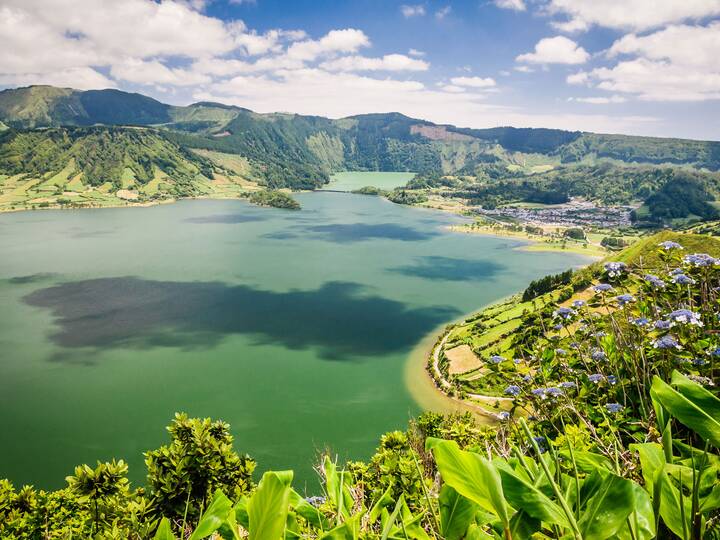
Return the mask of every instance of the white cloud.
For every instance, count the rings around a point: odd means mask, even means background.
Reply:
[[[439,9],[435,12],[435,18],[438,20],[442,20],[448,16],[451,13],[452,9],[449,5]]]
[[[0,73],[0,86],[50,85],[84,90],[89,89],[93,89],[116,88],[116,83],[90,67],[81,67],[79,68],[72,68],[61,71],[53,72],[47,72],[42,74],[32,73],[24,73],[4,74]]]
[[[320,64],[321,68],[332,71],[427,71],[430,65],[428,62],[400,54],[391,54],[376,58],[371,58],[360,56],[345,56],[324,62]]]
[[[474,76],[476,77],[455,77],[450,79],[451,84],[457,86],[461,87],[480,88],[488,88],[496,86],[496,81],[491,78],[483,78]]]
[[[447,85],[440,85],[441,90],[452,93],[461,93],[466,91],[466,88],[460,86],[449,84],[445,84]]]
[[[572,101],[584,103],[597,105],[608,104],[614,104],[623,103],[627,101],[627,99],[621,96],[617,95],[613,95],[608,97],[606,96],[581,97],[569,98],[568,101]]]
[[[641,35],[629,34],[616,41],[606,53],[610,59],[622,58],[613,66],[598,68],[568,77],[567,82],[593,85],[600,89],[637,95],[641,99],[651,101],[699,101],[720,99],[720,63],[717,58],[717,53],[720,49],[720,21],[703,26],[674,25],[650,34]]]
[[[515,59],[519,62],[543,64],[581,64],[586,62],[591,56],[575,42],[563,36],[557,36],[552,38],[543,38],[536,44],[534,52],[520,55]]]
[[[583,31],[593,25],[621,29],[645,30],[688,20],[697,20],[720,14],[720,3],[716,0],[550,0],[547,10],[553,14],[560,14],[567,17],[566,22],[555,22],[556,27],[564,31]]]
[[[425,52],[412,48],[408,50],[408,54],[411,56],[418,57],[423,57],[427,54]]]
[[[369,39],[361,30],[348,28],[349,29],[335,30],[331,31],[319,40],[311,40],[297,41],[290,46],[287,51],[287,56],[294,59],[305,61],[310,61],[327,54],[340,52],[347,53],[354,53],[362,47],[368,47],[370,43]]]
[[[499,8],[504,9],[510,9],[516,11],[526,11],[526,6],[523,0],[494,0],[494,4]]]
[[[111,69],[111,74],[114,78],[134,83],[147,85],[160,84],[178,86],[190,86],[210,83],[212,79],[206,75],[197,72],[176,68],[169,68],[158,61],[146,61],[135,59],[129,59],[121,63],[113,65]]]
[[[425,5],[420,4],[416,5],[402,5],[400,8],[401,13],[405,18],[409,18],[419,16],[424,16],[426,13]]]
[[[581,72],[583,71],[573,74],[567,76],[566,81],[568,84],[579,85],[587,84],[589,81],[589,76],[587,72]]]
[[[520,66],[515,66],[513,69],[518,72],[525,73],[532,73],[535,71],[532,67],[524,65],[518,65]]]

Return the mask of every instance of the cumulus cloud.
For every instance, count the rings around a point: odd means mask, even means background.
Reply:
[[[616,95],[610,96],[603,96],[581,97],[572,97],[567,100],[572,101],[596,105],[624,103],[628,100],[622,96]]]
[[[534,52],[524,54],[517,56],[516,61],[525,63],[548,64],[581,64],[586,62],[590,57],[589,53],[572,40],[563,36],[558,36],[550,38],[542,38],[535,46]]]
[[[619,29],[646,30],[669,24],[682,22],[688,20],[698,20],[720,14],[720,3],[716,0],[550,0],[547,9],[550,13],[565,16],[565,21],[554,23],[558,28],[568,32],[585,30],[594,25]]]
[[[370,45],[370,41],[363,31],[356,29],[348,28],[340,30],[333,30],[329,32],[319,40],[306,40],[293,43],[287,50],[287,56],[296,59],[306,61],[314,60],[323,55],[336,52],[351,53],[355,52],[362,47],[366,47]]]
[[[491,78],[484,78],[475,76],[473,77],[455,77],[450,80],[451,84],[459,87],[482,88],[488,88],[496,86],[496,81]]]
[[[430,65],[428,62],[400,54],[390,54],[377,58],[372,58],[360,56],[345,56],[324,62],[320,64],[321,68],[331,71],[344,71],[348,72],[355,71],[427,71]]]
[[[157,60],[147,61],[136,59],[129,59],[121,63],[113,65],[111,69],[111,75],[116,79],[144,85],[151,85],[156,84],[178,86],[189,86],[210,83],[212,79],[207,75],[193,71],[177,68],[169,68]]]
[[[425,5],[420,4],[416,5],[403,5],[399,8],[402,14],[405,18],[408,18],[420,16],[424,16],[426,13]]]
[[[602,67],[568,76],[567,82],[573,84],[586,84],[605,90],[630,94],[647,101],[699,101],[720,99],[720,64],[717,59],[717,52],[720,48],[720,22],[714,22],[705,26],[673,25],[649,34],[629,34],[616,41],[607,52],[609,59],[618,60],[614,66]]]
[[[494,0],[494,4],[499,8],[504,9],[508,9],[516,11],[526,11],[526,6],[524,0]]]

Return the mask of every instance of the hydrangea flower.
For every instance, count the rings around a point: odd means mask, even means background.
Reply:
[[[505,361],[505,358],[501,356],[497,355],[494,355],[489,357],[489,361],[494,364],[499,364]]]
[[[605,337],[607,335],[606,332],[602,331],[599,331],[594,334],[594,337],[599,338],[597,339]]]
[[[720,347],[718,347],[708,353],[709,354],[715,356],[720,356]]]
[[[669,349],[673,348],[680,349],[681,347],[673,336],[667,335],[661,337],[654,341],[653,347],[659,349]]]
[[[672,327],[672,323],[671,321],[663,320],[659,320],[654,323],[654,327],[659,330],[664,330],[668,329]]]
[[[559,317],[566,320],[570,319],[575,315],[575,311],[573,309],[566,307],[560,307],[552,314],[556,317]]]
[[[305,499],[306,502],[315,507],[318,507],[325,503],[326,499],[325,497],[319,496],[310,496]]]
[[[581,300],[576,300],[572,302],[573,307],[577,308],[575,309],[583,307],[586,303],[585,301]]]
[[[720,264],[720,261],[709,255],[704,253],[698,253],[694,254],[688,255],[683,258],[683,262],[692,266],[697,267],[703,267],[714,266]]]
[[[522,363],[523,361],[523,359],[521,358],[514,358],[513,361],[514,364],[518,365]]]
[[[652,287],[658,289],[662,289],[666,287],[666,283],[660,278],[652,274],[647,274],[644,278]]]
[[[704,359],[700,358],[696,358],[691,361],[693,365],[698,366],[703,366],[707,364],[708,362]]]
[[[547,450],[545,437],[539,436],[535,436],[537,437],[533,437],[533,439],[538,446],[539,449],[541,453],[545,453]]]
[[[510,413],[506,411],[503,411],[497,414],[497,419],[501,421],[506,421],[510,419]]]
[[[672,323],[676,323],[693,325],[698,326],[703,326],[703,324],[698,313],[692,311],[687,309],[682,309],[671,312],[668,317]]]
[[[668,251],[675,249],[681,250],[685,248],[678,243],[673,241],[664,241],[659,244],[657,244],[665,250]]]
[[[635,297],[630,294],[623,294],[616,297],[616,301],[622,306],[635,301]]]
[[[567,355],[567,351],[566,350],[561,348],[558,348],[554,351],[556,355],[561,356],[565,356]]]
[[[603,361],[607,359],[606,353],[601,349],[597,348],[596,348],[591,351],[591,359],[597,362]]]
[[[715,384],[712,379],[708,378],[709,377],[700,376],[689,374],[691,375],[687,375],[688,378],[693,381],[701,385],[706,386],[715,386]]]
[[[609,375],[607,378],[608,383],[612,385],[615,385],[617,382],[617,377],[613,375]]]
[[[550,396],[557,397],[563,395],[564,393],[560,388],[556,387],[550,387],[546,389],[546,394]]]
[[[684,274],[677,274],[673,276],[672,281],[677,284],[684,285],[690,285],[695,284],[695,280]]]
[[[602,283],[593,287],[594,291],[597,293],[602,293],[611,291],[613,289],[612,285],[603,283]]]
[[[577,387],[576,383],[572,381],[566,381],[559,383],[559,388],[569,389],[573,389]]]
[[[553,326],[554,331],[555,330],[558,331],[562,330],[563,326],[561,323],[559,323]]]
[[[545,399],[547,396],[547,389],[545,388],[537,388],[530,391],[533,395],[542,399]]]
[[[614,277],[622,275],[626,268],[626,264],[622,262],[609,262],[604,265],[605,269],[610,277]]]
[[[604,375],[597,373],[599,374],[592,374],[588,376],[589,383],[590,382],[594,384],[599,384],[605,378]]]
[[[640,327],[644,327],[648,325],[650,321],[647,318],[643,317],[640,317],[636,318],[630,318],[629,321],[633,324]]]
[[[515,385],[509,385],[504,391],[505,394],[509,395],[516,396],[521,392],[521,388],[519,386]]]
[[[532,382],[533,378],[530,374],[525,374],[527,375],[523,376],[522,380],[527,383],[528,382]]]
[[[624,408],[621,404],[617,403],[609,403],[605,406],[607,410],[607,411],[611,413],[612,414],[616,414],[622,411]]]

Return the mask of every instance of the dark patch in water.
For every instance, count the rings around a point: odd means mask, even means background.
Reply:
[[[338,243],[355,242],[377,239],[387,239],[403,241],[422,241],[437,235],[436,231],[422,231],[411,227],[390,223],[377,224],[356,223],[350,224],[320,225],[309,227],[305,230],[321,237],[325,240]]]
[[[457,309],[446,306],[410,308],[401,302],[364,294],[362,285],[345,282],[330,282],[315,290],[292,290],[288,292],[274,292],[218,282],[178,282],[146,280],[134,277],[118,277],[69,282],[35,291],[24,298],[26,304],[50,309],[59,328],[50,338],[56,345],[66,348],[82,348],[109,349],[114,348],[147,349],[164,345],[191,349],[212,347],[228,335],[245,334],[255,337],[259,343],[278,343],[292,349],[316,348],[325,359],[342,360],[406,350],[437,325],[458,315]]]
[[[503,266],[491,261],[482,261],[436,256],[426,256],[418,258],[418,265],[407,265],[389,269],[389,271],[409,276],[432,280],[457,281],[468,281],[486,279],[503,270]]]
[[[280,240],[286,240],[298,238],[298,235],[292,232],[288,231],[275,231],[277,232],[267,233],[260,236],[265,239]]]
[[[242,223],[262,221],[267,219],[263,216],[252,214],[214,214],[216,215],[211,215],[187,218],[183,221],[190,223],[201,224],[238,224]]]
[[[29,275],[12,277],[7,280],[8,283],[21,285],[22,284],[28,284],[35,283],[48,280],[54,278],[58,274],[50,273],[37,273]]]

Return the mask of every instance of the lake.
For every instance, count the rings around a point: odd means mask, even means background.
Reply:
[[[390,190],[404,185],[414,177],[416,173],[408,172],[341,172],[333,175],[329,183],[322,187],[323,190],[346,191],[350,192],[365,187],[374,187],[385,190]]]
[[[311,465],[321,449],[330,448],[343,458],[364,459],[370,456],[382,432],[405,427],[409,418],[421,412],[404,381],[404,365],[410,351],[433,329],[474,309],[523,288],[532,279],[583,263],[583,258],[567,254],[524,252],[517,241],[452,233],[445,228],[463,219],[436,211],[399,206],[377,197],[322,192],[296,195],[304,209],[296,212],[254,207],[242,201],[189,200],[155,207],[0,213],[0,419],[4,431],[0,454],[0,477],[45,488],[60,488],[76,464],[119,458],[129,461],[131,481],[142,484],[145,474],[142,453],[168,441],[165,428],[176,411],[222,419],[231,424],[237,449],[258,459],[259,469],[295,468],[298,487],[315,481]]]

